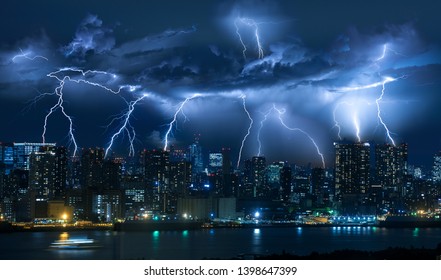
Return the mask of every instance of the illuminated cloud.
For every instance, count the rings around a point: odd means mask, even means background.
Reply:
[[[82,22],[78,28],[75,35],[74,39],[66,46],[61,49],[66,57],[78,57],[84,59],[84,58],[88,52],[92,52],[95,54],[99,54],[110,51],[114,47],[115,43],[115,38],[112,36],[113,30],[104,26],[103,27],[103,22],[95,15],[88,15]]]

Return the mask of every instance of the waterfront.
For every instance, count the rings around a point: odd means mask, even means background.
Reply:
[[[99,259],[103,260],[116,259],[201,259],[208,258],[231,259],[241,255],[258,255],[279,254],[283,252],[300,255],[306,255],[315,252],[330,252],[336,250],[348,249],[372,251],[395,247],[435,248],[441,241],[441,228],[389,228],[352,226],[354,227],[303,227],[281,228],[222,228],[194,230],[136,232],[92,231],[71,232],[67,233],[57,232],[17,232],[0,235],[0,259],[9,259],[13,260],[28,259],[34,260],[41,259],[47,260],[66,259]],[[75,250],[61,249],[54,249],[50,247],[53,242],[62,238],[75,239],[93,239],[99,244],[99,248]]]

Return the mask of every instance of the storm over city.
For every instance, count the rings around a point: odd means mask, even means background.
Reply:
[[[68,147],[70,156],[76,156],[83,147],[103,147],[107,156],[132,157],[145,148],[169,150],[171,146],[186,147],[192,143],[196,134],[206,152],[231,148],[234,167],[240,167],[244,159],[254,156],[264,156],[269,160],[283,160],[322,168],[334,163],[333,142],[344,140],[358,142],[371,141],[395,145],[405,142],[409,145],[409,162],[431,165],[435,152],[441,149],[440,82],[441,62],[438,3],[434,1],[423,1],[416,7],[412,1],[372,1],[360,3],[341,1],[337,4],[324,1],[168,1],[123,2],[81,1],[56,3],[49,1],[6,1],[0,13],[1,38],[0,51],[0,104],[1,110],[0,141],[54,143]]]

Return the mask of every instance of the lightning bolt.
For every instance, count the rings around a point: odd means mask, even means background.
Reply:
[[[379,121],[384,128],[386,132],[387,137],[391,143],[395,146],[396,145],[394,140],[391,135],[391,133],[388,127],[382,118],[381,113],[380,103],[385,93],[385,87],[386,83],[398,80],[390,77],[386,77],[384,81],[381,84],[382,88],[381,95],[376,99],[377,113],[377,117]],[[406,56],[388,47],[387,43],[383,45],[383,50],[382,55],[378,57],[375,61],[376,62],[383,60],[386,56],[386,54],[388,51],[392,52],[397,55],[404,56]],[[403,78],[406,76],[403,76],[399,78]]]
[[[336,91],[343,92],[348,92],[361,90],[375,88],[381,86],[382,86],[386,83],[391,82],[397,80],[389,77],[387,77],[382,81],[378,82],[360,86],[346,87],[341,88]]]
[[[382,81],[370,84],[360,86],[350,87],[346,87],[339,89],[344,92],[349,91],[354,91],[367,89],[374,88],[381,86],[382,88],[380,96],[375,100],[376,107],[377,111],[377,116],[378,122],[382,125],[386,132],[387,139],[395,146],[396,145],[391,132],[386,123],[382,117],[381,108],[380,104],[385,94],[386,84],[388,83],[407,78],[407,75],[403,75],[397,78],[388,77],[384,77]],[[334,127],[337,127],[339,131],[338,135],[341,140],[340,133],[340,126],[337,121],[335,113],[341,103],[342,104],[353,105],[349,103],[343,102],[338,104],[334,110]],[[358,118],[355,122],[355,117],[353,117],[353,121],[357,131],[359,132],[359,127],[360,129]],[[358,133],[356,138],[360,138]]]
[[[250,132],[254,122],[249,112],[246,107],[246,97],[247,96],[243,95],[239,98],[242,98],[243,104],[243,108],[248,117],[250,121],[250,124],[247,130],[247,132],[243,139],[241,143],[240,151],[239,152],[237,164],[237,166],[238,170],[240,165],[242,153],[245,141],[250,134]]]
[[[334,124],[333,128],[337,128],[338,132],[337,133],[339,140],[342,140],[341,133],[341,128],[340,124],[337,119],[336,117],[336,113],[339,108],[340,105],[345,104],[345,105],[348,104],[349,106],[349,103],[345,102],[339,102],[335,107],[333,111],[333,118]]]
[[[262,145],[260,136],[261,134],[261,130],[263,129],[264,123],[273,110],[273,108],[271,108],[268,112],[263,114],[264,116],[265,117],[261,120],[257,135],[258,149],[257,157],[261,155],[261,151]]]
[[[69,75],[64,75],[63,78],[71,82],[74,82],[78,84],[82,83],[101,88],[105,90],[114,94],[119,94],[122,89],[128,89],[128,91],[133,92],[141,87],[138,85],[125,85],[119,86],[117,90],[114,90],[100,83],[94,82],[89,81],[85,79],[73,78]],[[51,73],[46,76],[54,78],[60,80],[57,75],[61,73],[67,72],[71,72],[76,73],[84,77],[90,74],[94,75],[98,74],[111,76],[113,79],[117,79],[118,75],[104,71],[92,70],[88,70],[86,71],[76,68],[67,67]]]
[[[261,59],[265,56],[264,55],[263,48],[260,40],[259,29],[259,23],[258,23],[254,20],[249,18],[245,18],[239,17],[235,19],[234,24],[236,29],[236,33],[243,48],[242,52],[245,59],[246,59],[246,55],[247,49],[246,45],[243,40],[240,32],[239,23],[246,26],[253,28],[254,28],[254,34],[256,41],[258,52],[258,58]]]
[[[354,113],[353,117],[353,121],[356,132],[356,135],[358,142],[361,142],[360,131],[360,127],[358,117],[356,113]]]
[[[16,55],[11,59],[14,63],[16,59],[20,58],[24,58],[32,61],[38,58],[41,59],[48,61],[48,58],[45,57],[40,55],[31,56],[32,52],[25,52],[20,48],[19,47],[20,52],[21,53]]]
[[[167,151],[169,140],[170,139],[168,139],[172,131],[173,126],[177,121],[177,117],[179,113],[181,113],[186,103],[191,100],[198,97],[202,96],[201,94],[197,93],[187,98],[182,102],[181,102],[173,117],[172,121],[168,124],[169,127],[166,133],[164,138],[164,142],[165,142],[163,150],[166,151]]]
[[[65,112],[63,94],[63,90],[66,78],[61,79],[61,80],[57,78],[60,82],[59,86],[55,88],[54,92],[51,94],[55,94],[58,96],[58,100],[56,104],[53,106],[45,117],[44,122],[44,126],[42,136],[42,142],[46,144],[46,139],[45,135],[47,130],[47,125],[49,117],[56,111],[60,109],[62,113],[69,122],[69,131],[68,133],[69,137],[69,141],[74,144],[74,149],[73,156],[75,157],[78,147],[73,131],[74,131],[72,117]]]
[[[60,109],[65,118],[69,121],[69,130],[68,134],[70,143],[73,143],[74,147],[73,155],[75,158],[78,148],[77,142],[74,135],[73,118],[67,114],[64,107],[63,90],[66,82],[84,83],[93,86],[98,87],[114,94],[119,94],[122,89],[127,89],[132,92],[138,89],[139,86],[126,85],[120,86],[116,91],[102,84],[96,82],[92,82],[82,78],[72,78],[68,73],[75,73],[84,77],[90,74],[93,75],[101,74],[105,75],[109,75],[114,79],[118,78],[116,74],[109,73],[104,71],[90,70],[85,71],[80,69],[67,67],[68,68],[62,68],[56,71],[47,74],[47,77],[53,78],[57,80],[60,84],[55,88],[54,92],[46,93],[41,94],[34,99],[34,103],[47,95],[57,95],[58,99],[56,104],[50,108],[49,112],[45,115],[42,137],[42,142],[46,144],[46,136],[48,121],[50,116],[59,109]],[[133,104],[129,102],[128,119],[133,111],[133,108],[139,100]],[[134,130],[129,136],[130,142],[133,143],[134,137]],[[127,129],[127,125],[131,126],[127,122],[124,129]],[[112,143],[115,136],[115,134],[111,142]],[[111,145],[107,148],[110,149]],[[131,147],[132,152],[132,146]]]
[[[306,132],[303,130],[299,128],[292,128],[287,125],[284,121],[282,117],[285,113],[286,111],[283,109],[278,109],[273,103],[273,109],[277,111],[280,122],[285,128],[291,131],[297,131],[305,135],[311,142],[314,146],[316,150],[318,155],[321,159],[323,169],[324,167],[325,169],[325,162],[323,153],[320,150],[317,144],[313,138]]]
[[[342,141],[341,132],[341,126],[337,119],[337,115],[336,117],[337,111],[341,105],[351,106],[351,108],[355,104],[344,101],[342,102],[338,102],[333,111],[333,118],[334,124],[333,129],[334,127],[338,129],[337,135],[340,141],[341,139]],[[358,140],[359,143],[360,141],[360,125],[358,117],[356,112],[354,111],[352,119],[356,132],[356,136]]]
[[[381,61],[381,60],[385,59],[386,55],[388,51],[400,56],[404,56],[405,58],[405,55],[394,50],[388,47],[388,45],[387,43],[383,45],[383,50],[381,56],[379,56],[379,57],[375,59],[375,62]]]
[[[135,105],[140,101],[149,96],[149,94],[143,94],[143,95],[134,101],[129,102],[128,105],[128,110],[120,117],[116,119],[123,119],[122,125],[116,133],[111,136],[110,142],[108,146],[105,151],[105,158],[107,158],[109,151],[110,151],[115,139],[122,133],[126,131],[128,136],[130,145],[129,150],[129,157],[134,155],[135,154],[134,147],[133,143],[136,137],[136,133],[134,129],[131,125],[130,122],[130,118],[135,108]],[[129,132],[129,127],[133,131]]]
[[[375,60],[376,62],[384,59],[386,55],[387,49],[387,44],[384,44],[383,47],[383,51],[381,56],[380,56],[376,59]]]
[[[380,103],[385,93],[385,86],[387,82],[397,81],[396,80],[396,79],[388,77],[383,81],[381,94],[376,100],[377,111],[377,115],[378,119],[383,126],[386,131],[386,133],[387,137],[394,146],[396,146],[395,142],[391,135],[391,133],[388,127],[382,118],[381,113]]]

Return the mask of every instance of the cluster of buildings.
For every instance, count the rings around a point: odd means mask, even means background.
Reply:
[[[441,207],[441,153],[434,156],[433,168],[429,174],[408,164],[407,144],[396,145],[350,142],[334,142],[335,162],[333,168],[326,169],[301,166],[282,161],[268,163],[264,156],[256,156],[244,161],[242,170],[234,169],[231,163],[231,151],[227,147],[218,152],[204,153],[197,137],[192,145],[184,149],[172,147],[168,150],[144,150],[137,157],[129,158],[105,157],[104,148],[82,149],[78,156],[70,157],[67,149],[50,143],[4,143],[0,145],[0,219],[19,222],[57,219],[100,222],[112,222],[119,219],[139,220],[150,219],[219,219],[253,218],[257,213],[260,218],[276,220],[289,220],[308,213],[350,215],[407,214],[419,211],[439,211]]]

